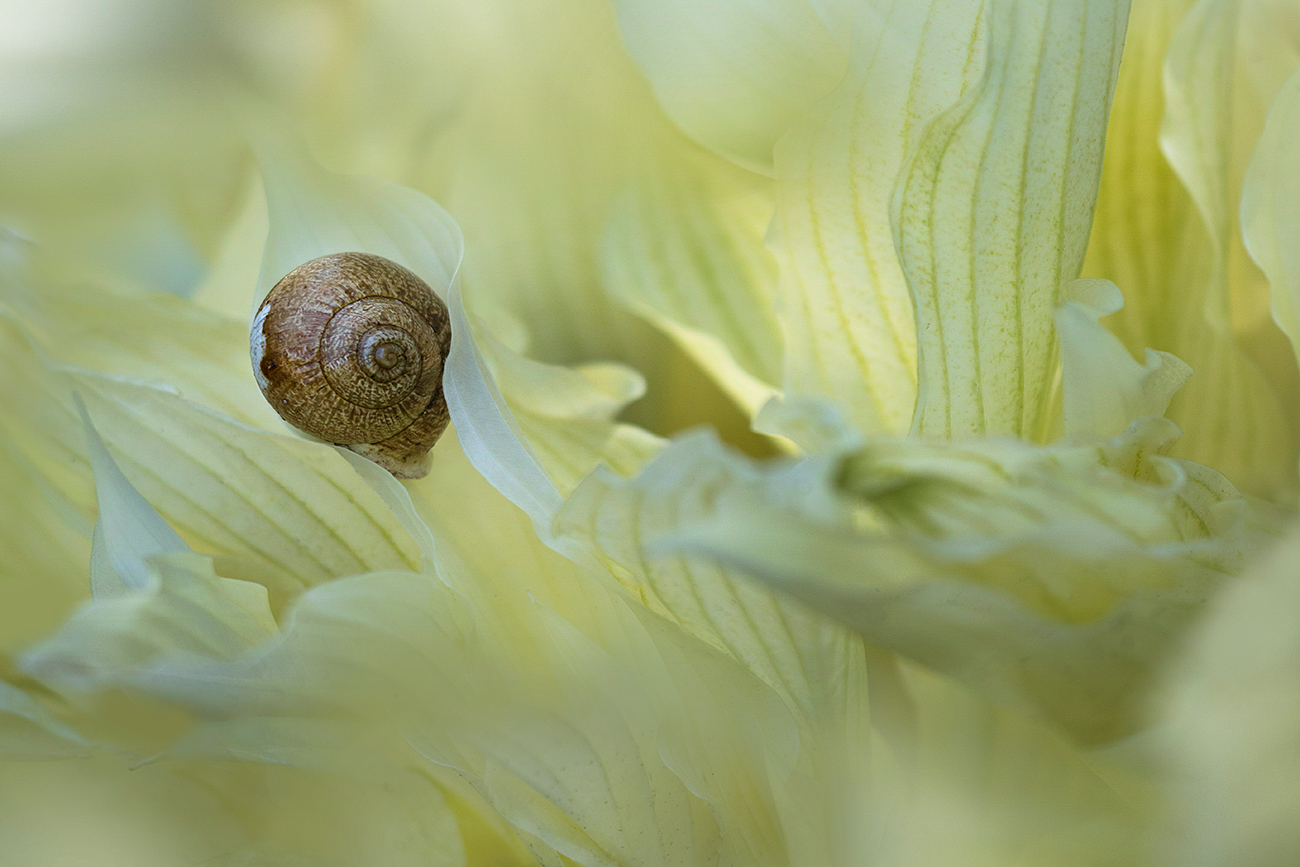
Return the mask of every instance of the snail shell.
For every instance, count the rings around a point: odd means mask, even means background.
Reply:
[[[450,324],[447,306],[417,275],[390,260],[370,254],[353,252],[325,255],[297,267],[276,284],[257,311],[249,334],[254,375],[265,397],[285,421],[314,437],[347,447],[381,465],[398,478],[419,478],[429,473],[429,451],[449,423],[449,415],[442,387],[442,371],[450,346]]]

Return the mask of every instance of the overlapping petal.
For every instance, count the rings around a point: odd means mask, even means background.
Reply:
[[[955,449],[916,441],[875,441],[814,473],[808,465],[779,465],[759,471],[704,439],[675,444],[658,461],[701,459],[732,468],[722,484],[699,474],[680,480],[676,497],[698,504],[691,515],[661,517],[648,553],[693,553],[751,574],[848,624],[870,640],[956,678],[991,698],[1059,725],[1088,742],[1112,738],[1134,726],[1146,685],[1181,631],[1225,576],[1235,571],[1250,542],[1245,507],[1230,484],[1210,469],[1160,456],[1176,433],[1168,423],[1152,419],[1102,446],[1042,448],[1007,440],[977,440]]]
[[[909,428],[916,400],[916,330],[912,300],[895,248],[889,201],[909,149],[915,147],[929,120],[952,105],[978,80],[986,51],[981,3],[868,2],[859,5],[848,74],[830,95],[810,110],[779,142],[776,153],[778,207],[769,242],[781,265],[780,315],[786,338],[784,386],[791,394],[816,394],[839,402],[859,428],[879,433],[903,433]]]
[[[404,21],[400,2],[323,10],[316,73],[302,77],[284,126],[301,124],[324,162],[417,182],[463,217],[471,243],[462,294],[460,230],[450,215],[416,189],[330,173],[278,129],[256,125],[266,213],[250,198],[232,226],[233,190],[257,197],[225,132],[199,155],[214,153],[222,202],[143,233],[184,254],[223,252],[198,294],[208,309],[138,288],[185,294],[203,268],[122,241],[123,262],[90,271],[95,288],[53,289],[47,259],[1,270],[0,388],[17,410],[0,419],[0,478],[20,500],[0,512],[36,533],[88,539],[28,540],[0,532],[35,581],[84,576],[39,590],[41,614],[23,633],[4,624],[3,650],[46,636],[16,660],[0,657],[0,751],[64,762],[0,782],[0,851],[21,861],[56,851],[10,833],[10,815],[38,833],[59,811],[14,795],[53,786],[116,794],[115,823],[158,836],[166,863],[403,863],[449,865],[1141,863],[1150,851],[1156,786],[1079,744],[1106,743],[1134,730],[1157,674],[1209,600],[1268,536],[1230,481],[1284,499],[1295,471],[1285,398],[1295,371],[1278,365],[1234,211],[1242,187],[1247,245],[1277,291],[1274,315],[1292,333],[1286,192],[1294,105],[1286,2],[1137,3],[1127,70],[1107,137],[1106,117],[1128,5],[1121,1],[440,4],[420,13],[421,32],[393,33],[393,59],[354,42]],[[450,302],[454,341],[445,379],[454,425],[435,449],[430,476],[402,483],[355,455],[287,431],[250,387],[245,315],[260,293],[309,257],[340,250],[369,250],[396,259]],[[1192,856],[1213,865],[1289,853],[1286,784],[1262,771],[1289,716],[1276,697],[1288,674],[1249,640],[1259,680],[1220,677],[1224,666],[1183,676],[1172,763],[1192,772],[1179,800],[1199,826]],[[671,442],[614,420],[645,391],[696,395],[691,383],[665,382],[655,349],[627,308],[669,336],[760,429],[795,443],[803,459],[760,462],[727,451],[708,433]],[[1271,565],[1250,606],[1230,601],[1206,645],[1240,642],[1240,625],[1265,600],[1287,599]],[[1263,707],[1277,724],[1212,744],[1224,706]],[[1100,176],[1103,213],[1088,264],[1109,281],[1076,281]],[[92,834],[107,861],[149,862],[143,842]],[[1246,816],[1221,799],[1251,784],[1276,807]],[[652,103],[652,88],[670,117],[713,153],[695,150]],[[615,10],[647,83],[615,41]],[[169,801],[203,819],[178,834]],[[645,377],[599,356],[646,360]],[[1166,91],[1157,97],[1153,74],[1168,55]],[[1163,158],[1155,124],[1168,104]],[[27,243],[0,235],[0,256]]]
[[[783,340],[775,309],[776,264],[762,244],[772,213],[773,182],[665,136],[663,154],[652,163],[659,171],[643,173],[634,180],[610,220],[603,249],[604,275],[610,293],[628,308],[664,331],[690,355],[751,418],[781,385]]]
[[[921,435],[964,438],[986,434],[1011,434],[1042,442],[1054,432],[1058,349],[1053,317],[1066,283],[1078,276],[1085,252],[1102,161],[1102,147],[1128,14],[1128,2],[1061,4],[993,2],[989,11],[988,57],[980,84],[927,128],[900,179],[893,207],[898,252],[916,303],[920,386],[913,428]]]
[[[1185,430],[1175,454],[1216,467],[1248,493],[1278,499],[1293,491],[1297,444],[1293,438],[1296,373],[1281,336],[1267,319],[1268,291],[1242,247],[1237,215],[1245,168],[1276,90],[1295,63],[1295,46],[1287,47],[1291,4],[1212,2],[1136,2],[1116,95],[1094,229],[1084,274],[1108,278],[1119,284],[1127,302],[1111,326],[1132,352],[1151,347],[1173,353],[1188,363],[1195,373],[1170,405],[1169,416]]]

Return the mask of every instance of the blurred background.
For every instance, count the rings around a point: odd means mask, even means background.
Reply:
[[[440,0],[434,4],[388,0],[57,0],[47,3],[0,0],[0,217],[5,246],[18,249],[42,279],[173,293],[244,318],[254,302],[240,287],[255,282],[266,218],[250,137],[265,120],[302,138],[315,158],[332,171],[381,177],[421,189],[449,210],[465,231],[467,252],[463,276],[470,309],[537,359],[562,364],[603,358],[626,362],[648,376],[648,394],[629,409],[628,419],[663,434],[705,422],[751,452],[769,449],[737,410],[672,342],[614,303],[602,282],[601,242],[612,210],[635,178],[679,176],[700,151],[666,120],[619,40],[612,5],[602,0]]]

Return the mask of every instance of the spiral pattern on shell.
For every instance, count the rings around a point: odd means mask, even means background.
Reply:
[[[450,322],[446,305],[417,275],[397,264],[376,255],[352,252],[327,255],[299,266],[278,282],[256,312],[250,336],[254,374],[267,400],[290,425],[323,440],[346,446],[376,461],[399,477],[418,477],[428,472],[427,453],[448,424],[449,416],[442,388],[442,371],[450,346]]]

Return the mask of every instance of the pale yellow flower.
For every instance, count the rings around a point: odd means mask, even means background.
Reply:
[[[158,26],[126,26],[91,55],[74,39],[50,57],[84,56],[92,79],[49,77],[39,111],[11,109],[0,146],[0,356],[3,579],[0,584],[0,860],[16,863],[786,865],[1276,863],[1295,848],[1293,785],[1270,776],[1255,791],[1277,808],[1260,819],[1233,810],[1237,757],[1257,768],[1284,751],[1290,707],[1256,732],[1219,723],[1223,695],[1266,710],[1271,688],[1295,691],[1282,644],[1235,651],[1259,611],[1288,624],[1287,556],[1254,562],[1295,510],[1298,181],[1289,149],[1300,119],[1294,2],[1142,1],[647,0],[410,4],[372,0],[342,5],[209,3]],[[342,249],[378,253],[412,268],[449,302],[455,335],[444,381],[453,421],[424,480],[400,483],[360,457],[289,431],[262,400],[248,371],[247,322],[256,300],[296,264]],[[1251,568],[1188,659],[1178,657],[1191,628],[1238,573]],[[1165,818],[1200,816],[1191,846]]]

